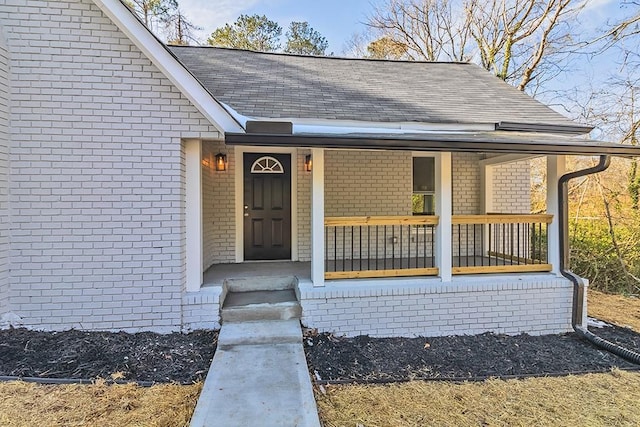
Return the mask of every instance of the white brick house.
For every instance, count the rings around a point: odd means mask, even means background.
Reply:
[[[295,279],[304,325],[348,334],[397,335],[496,332],[551,333],[571,328],[572,285],[560,275],[555,190],[565,154],[626,154],[628,149],[580,138],[589,131],[467,64],[416,64],[289,56],[206,48],[168,48],[157,41],[119,0],[77,0],[33,1],[7,0],[0,4],[0,315],[3,323],[45,329],[175,330],[219,326],[219,309],[225,294],[224,286],[207,286],[205,272],[218,272],[218,267],[264,259],[301,263],[306,272]],[[536,154],[549,156],[549,216],[521,216],[529,213],[528,159]],[[286,204],[288,216],[255,219],[245,206],[259,196],[247,183],[284,189],[259,195]],[[403,94],[383,79],[396,69]],[[412,171],[422,164],[428,165],[427,186]],[[434,203],[432,215],[412,215],[416,209],[426,212],[429,201]],[[433,95],[414,102],[410,94],[424,91]],[[280,163],[276,171],[266,168],[268,157]],[[438,83],[419,77],[427,69]],[[269,231],[254,231],[269,220]],[[257,240],[269,237],[270,249]],[[224,171],[215,170],[218,160],[225,164]],[[353,226],[370,236],[354,235]],[[426,203],[415,208],[414,199]]]

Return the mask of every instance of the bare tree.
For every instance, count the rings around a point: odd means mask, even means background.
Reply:
[[[197,26],[190,21],[181,10],[179,7],[178,9],[167,18],[165,25],[165,30],[167,37],[167,43],[171,45],[180,45],[199,44],[195,32],[203,29]]]
[[[468,13],[459,13],[461,5],[457,1],[441,0],[387,0],[384,4],[376,9],[373,15],[369,20],[368,25],[382,33],[380,38],[386,38],[406,47],[408,59],[432,61],[444,60],[451,61],[468,61],[472,57],[465,51],[469,46],[471,31]]]
[[[628,37],[636,36],[640,34],[640,1],[635,0],[621,1],[621,7],[631,7],[631,13],[624,18],[618,21],[613,23],[610,27],[606,29],[603,35],[599,37],[596,41],[605,40],[605,48],[615,45],[619,41]]]
[[[155,32],[158,24],[164,24],[171,15],[173,11],[178,8],[178,4],[177,0],[124,0],[140,17],[149,29]]]
[[[368,24],[382,35],[407,48],[407,59],[433,61],[443,60],[452,61],[475,61],[489,71],[523,91],[535,80],[542,80],[548,74],[558,70],[568,53],[564,48],[573,37],[570,19],[578,13],[583,2],[576,0],[387,0],[369,20]]]

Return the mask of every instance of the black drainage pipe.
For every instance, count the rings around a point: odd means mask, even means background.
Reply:
[[[597,336],[588,330],[586,326],[581,324],[584,311],[585,283],[581,277],[566,269],[569,264],[568,210],[568,182],[572,179],[604,171],[610,166],[610,156],[602,155],[597,166],[565,174],[559,179],[558,186],[560,255],[560,273],[573,283],[572,327],[579,336],[597,346],[635,364],[640,364],[640,354],[636,352],[620,346]]]

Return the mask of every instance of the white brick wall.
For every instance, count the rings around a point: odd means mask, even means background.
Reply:
[[[411,152],[328,150],[325,154],[325,216],[399,215],[407,215],[411,213],[412,177]]]
[[[183,315],[182,322],[182,329],[186,331],[201,329],[216,329],[220,328],[219,318],[220,303],[222,288],[221,286],[203,288],[197,292],[185,293],[182,298]]]
[[[10,295],[11,308],[30,327],[56,329],[73,327],[85,329],[174,330],[180,328],[184,273],[184,158],[180,138],[213,138],[217,131],[90,0],[40,1],[7,0],[0,3],[0,25],[4,28],[10,53],[12,77],[12,109],[10,202],[14,233],[12,237]]]
[[[0,25],[0,317],[9,310],[9,282],[8,278],[9,264],[9,226],[8,207],[9,139],[9,59],[8,52],[4,38],[4,29]]]
[[[202,143],[202,155],[203,159],[202,172],[203,222],[203,253],[205,270],[214,264],[235,262],[235,190],[234,181],[236,162],[233,150],[225,147],[223,142],[206,142]],[[228,171],[215,171],[215,155],[221,152],[227,154],[228,166]]]
[[[480,155],[473,153],[452,153],[452,169],[453,177],[452,181],[453,205],[453,215],[474,215],[480,213],[480,167],[479,165]]]
[[[350,336],[365,335],[376,337],[405,336],[439,336],[483,333],[488,332],[511,334],[527,333],[535,335],[567,332],[571,330],[572,286],[568,280],[549,275],[528,275],[530,276],[455,277],[451,283],[443,284],[437,279],[399,279],[373,282],[365,280],[353,281],[328,282],[326,287],[314,287],[309,283],[298,284],[303,313],[302,323],[307,327],[316,328],[320,331]]]
[[[530,178],[531,176],[529,159],[522,161],[495,166],[493,173],[493,190],[494,194],[493,203],[493,211],[499,213],[516,213],[527,214],[531,212],[531,189]]]

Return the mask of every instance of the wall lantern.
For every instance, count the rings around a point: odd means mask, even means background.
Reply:
[[[311,172],[312,170],[312,157],[310,154],[305,156],[304,164],[306,173],[307,172]]]
[[[215,163],[216,171],[226,171],[227,167],[227,155],[222,153],[219,153],[215,155]]]

